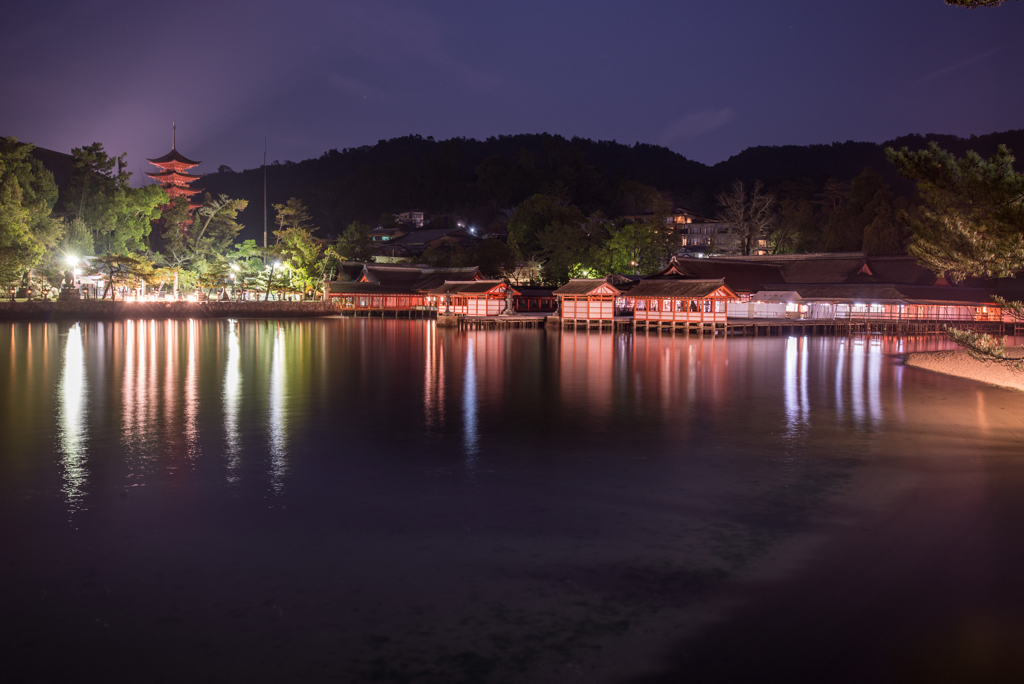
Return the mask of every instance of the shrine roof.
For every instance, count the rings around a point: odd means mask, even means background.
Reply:
[[[567,295],[585,295],[593,293],[599,290],[604,290],[603,294],[616,295],[620,293],[619,289],[607,282],[605,278],[597,279],[571,279],[569,283],[555,290],[552,294],[560,296]]]
[[[329,281],[324,284],[328,292],[332,294],[354,294],[377,295],[413,295],[422,293],[408,286],[389,285],[373,282]]]
[[[425,292],[440,286],[447,280],[472,280],[480,277],[478,267],[457,267],[443,268],[408,265],[396,265],[366,264],[363,269],[362,278],[371,283],[377,283],[386,288],[405,288],[419,292]]]
[[[728,286],[736,292],[751,293],[760,290],[764,284],[783,282],[782,269],[780,265],[771,263],[727,260],[715,257],[716,258],[673,258],[667,267],[650,278],[653,279],[691,278],[698,279],[713,279],[724,278]]]
[[[648,279],[642,281],[623,296],[629,298],[666,297],[689,298],[700,298],[709,296],[721,288],[725,289],[729,296],[736,296],[725,284],[724,279],[715,279],[699,280],[682,279],[660,280]]]
[[[468,281],[446,281],[440,286],[431,291],[431,294],[446,294],[450,293],[465,294],[478,294],[490,292],[505,283],[501,280],[472,280]],[[515,294],[520,294],[513,286],[509,288]]]

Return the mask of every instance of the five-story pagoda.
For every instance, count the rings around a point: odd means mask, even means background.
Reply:
[[[145,174],[159,182],[168,194],[171,200],[179,196],[185,196],[190,202],[190,208],[197,209],[202,205],[191,202],[191,196],[201,192],[201,189],[189,188],[190,184],[203,176],[184,173],[188,169],[198,166],[201,162],[190,161],[176,150],[176,124],[172,124],[172,151],[159,158],[146,160],[160,168],[160,172]]]

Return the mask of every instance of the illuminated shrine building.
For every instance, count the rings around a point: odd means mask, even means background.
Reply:
[[[190,200],[190,207],[195,210],[201,206],[191,200],[192,196],[203,190],[189,187],[191,183],[203,176],[187,174],[187,170],[199,165],[201,162],[191,161],[176,150],[176,126],[173,126],[172,139],[172,150],[163,156],[155,159],[146,159],[151,163],[160,168],[161,172],[147,173],[146,175],[159,182],[168,194],[171,200],[179,196],[184,196]]]

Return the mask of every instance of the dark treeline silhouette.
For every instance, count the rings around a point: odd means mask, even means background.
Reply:
[[[877,172],[896,196],[913,197],[914,189],[884,157],[885,147],[924,149],[931,140],[958,156],[971,149],[990,157],[1000,143],[1018,151],[1024,150],[1024,129],[968,138],[944,135],[909,135],[881,143],[849,142],[826,145],[752,147],[712,167],[693,161],[664,147],[640,143],[634,145],[544,134],[509,135],[481,140],[458,138],[440,141],[415,135],[381,141],[371,146],[329,151],[320,157],[299,162],[273,162],[267,169],[269,206],[296,196],[306,202],[322,235],[339,235],[353,220],[375,224],[382,214],[416,210],[463,220],[483,228],[492,224],[536,192],[557,196],[589,213],[600,211],[609,216],[648,211],[635,203],[636,194],[623,187],[626,180],[655,187],[676,205],[712,217],[718,211],[715,196],[738,179],[749,183],[760,178],[769,189],[784,194],[787,184],[800,181],[804,192],[823,190],[831,179],[849,183],[866,169]],[[202,179],[207,191],[251,200],[239,219],[246,225],[243,238],[259,238],[263,223],[263,172],[258,168],[238,172],[223,167]]]

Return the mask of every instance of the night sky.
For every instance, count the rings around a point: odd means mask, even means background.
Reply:
[[[162,155],[170,148],[172,119],[178,123],[178,148],[209,173],[223,163],[237,170],[260,166],[265,135],[269,138],[269,160],[298,160],[412,133],[443,138],[539,132],[661,145],[710,165],[755,145],[828,143],[847,140],[880,141],[908,133],[980,134],[1024,127],[1024,3],[974,11],[946,6],[941,0],[758,0],[617,2],[497,1],[451,2],[116,2],[48,2],[41,0],[7,5],[0,28],[0,133],[63,152],[99,140],[112,153],[129,153],[129,168],[138,178],[147,158]]]

